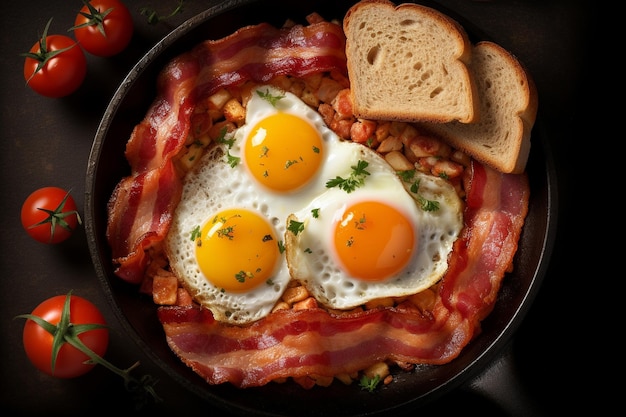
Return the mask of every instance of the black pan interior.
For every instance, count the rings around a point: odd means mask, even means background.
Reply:
[[[85,224],[92,258],[103,288],[113,308],[134,341],[173,378],[207,401],[232,413],[269,416],[290,415],[314,416],[321,415],[348,416],[381,414],[390,411],[399,412],[417,408],[455,388],[480,372],[496,356],[518,326],[530,304],[546,271],[548,258],[552,249],[556,226],[556,184],[554,167],[539,116],[532,134],[532,148],[527,168],[531,183],[530,209],[514,264],[514,272],[506,277],[493,312],[483,323],[483,331],[453,362],[441,366],[423,366],[413,372],[399,375],[396,381],[372,394],[353,385],[333,384],[332,388],[314,388],[307,391],[292,383],[274,384],[243,391],[229,385],[210,386],[178,360],[166,345],[164,334],[156,316],[156,308],[150,298],[139,295],[136,287],[125,283],[113,274],[110,253],[105,237],[107,202],[116,183],[130,171],[123,152],[132,129],[143,117],[154,97],[156,77],[167,61],[204,40],[220,38],[245,25],[266,21],[280,27],[287,18],[304,21],[305,16],[314,11],[326,18],[341,20],[353,1],[283,1],[279,6],[260,1],[235,0],[223,2],[192,18],[163,39],[133,68],[115,94],[104,115],[95,138],[88,165],[86,191]],[[485,38],[460,16],[450,14],[461,23],[475,40]],[[421,2],[449,13],[438,5]]]

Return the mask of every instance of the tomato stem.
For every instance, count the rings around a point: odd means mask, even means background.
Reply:
[[[104,25],[104,21],[107,15],[115,9],[112,7],[108,9],[103,12],[101,12],[95,7],[91,4],[90,0],[82,0],[84,4],[88,7],[89,13],[84,12],[80,11],[79,13],[87,19],[87,22],[72,27],[67,31],[72,31],[79,28],[91,26],[96,26],[101,34],[106,38],[107,35],[105,31]]]
[[[140,363],[136,362],[127,369],[120,369],[105,359],[94,352],[82,342],[78,336],[82,333],[101,328],[106,328],[107,326],[95,323],[81,324],[74,324],[70,322],[70,310],[71,290],[66,297],[63,309],[59,323],[55,325],[37,316],[30,314],[24,314],[14,317],[32,320],[53,336],[52,354],[51,361],[51,368],[54,372],[55,363],[60,349],[64,343],[67,343],[80,351],[90,358],[86,363],[98,364],[106,368],[124,379],[125,388],[130,392],[134,394],[137,401],[137,408],[142,407],[145,403],[148,396],[156,402],[161,402],[162,400],[156,392],[154,387],[158,382],[158,380],[149,375],[145,375],[138,379],[131,375],[131,371],[138,367]]]
[[[47,45],[47,40],[46,42],[49,27],[53,19],[54,18],[50,18],[45,27],[42,35],[39,40],[39,52],[35,53],[33,52],[29,52],[21,54],[22,56],[36,60],[38,64],[36,68],[26,82],[28,84],[35,75],[38,72],[53,58],[58,55],[76,46],[76,44],[72,45],[68,47],[52,51],[49,51]]]
[[[82,224],[82,222],[79,213],[75,210],[64,212],[63,209],[70,195],[70,191],[68,191],[58,206],[53,210],[51,210],[39,207],[37,209],[47,213],[48,217],[39,222],[28,227],[30,228],[34,228],[50,222],[50,237],[49,241],[52,242],[54,238],[54,235],[57,225],[71,232],[73,231],[72,229],[65,219],[68,216],[76,215],[78,224]]]

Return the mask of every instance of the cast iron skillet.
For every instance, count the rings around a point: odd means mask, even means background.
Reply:
[[[96,135],[87,169],[85,224],[91,255],[104,290],[115,312],[134,341],[173,378],[208,402],[229,411],[249,415],[277,416],[282,415],[374,415],[392,411],[397,413],[417,408],[455,388],[482,371],[496,357],[515,331],[528,309],[545,273],[556,230],[556,187],[554,166],[539,117],[533,132],[533,144],[527,168],[531,189],[530,208],[514,263],[514,272],[506,277],[493,312],[483,323],[483,331],[453,362],[440,366],[422,366],[413,372],[399,375],[394,383],[381,389],[374,396],[354,385],[333,384],[332,388],[317,388],[305,390],[293,383],[273,384],[243,391],[228,385],[210,386],[181,362],[168,348],[151,298],[140,295],[136,286],[128,285],[113,274],[110,251],[105,236],[107,202],[117,182],[130,171],[124,156],[125,145],[133,128],[143,117],[155,95],[156,75],[169,60],[204,40],[222,38],[240,27],[265,21],[280,27],[287,18],[304,21],[306,15],[315,10],[327,19],[341,19],[354,0],[312,1],[282,1],[280,5],[261,1],[235,0],[221,3],[192,18],[169,34],[140,60],[123,81],[106,110]],[[446,10],[441,10],[459,21],[475,40],[486,38],[468,22]],[[436,4],[428,4],[440,9]]]

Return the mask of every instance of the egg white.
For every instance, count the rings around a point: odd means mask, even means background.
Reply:
[[[292,94],[270,86],[259,86],[255,90],[281,99],[273,104],[254,92],[246,105],[245,124],[218,143],[212,144],[192,170],[185,176],[181,200],[175,212],[164,246],[171,268],[196,302],[211,310],[216,320],[239,325],[250,323],[268,315],[282,295],[292,277],[300,281],[319,302],[331,308],[351,308],[376,298],[412,294],[428,287],[442,276],[447,267],[447,257],[461,228],[461,202],[452,186],[440,179],[421,174],[420,194],[426,198],[440,201],[440,209],[435,212],[425,212],[419,208],[408,188],[380,155],[362,145],[342,140],[324,124],[321,115]],[[419,246],[409,266],[400,274],[383,282],[367,283],[349,276],[341,271],[332,250],[329,214],[336,211],[343,205],[364,198],[377,199],[393,205],[405,213],[419,232]],[[228,208],[243,208],[252,210],[265,217],[274,228],[279,239],[284,238],[285,253],[279,260],[274,274],[267,282],[245,293],[232,293],[216,286],[205,277],[198,265],[195,253],[195,242],[190,237],[194,228],[201,226],[218,212]],[[297,115],[310,122],[322,136],[324,157],[318,171],[305,186],[293,192],[278,193],[261,186],[246,167],[244,144],[252,129],[260,120],[280,111]],[[368,171],[372,174],[363,186],[348,195],[343,190],[326,188],[327,181],[338,176],[345,177],[359,160],[366,160],[369,164]],[[296,236],[287,230],[289,216],[306,222],[305,232]],[[312,208],[319,208],[320,218],[311,218]],[[231,167],[228,157],[238,159],[238,163]]]
[[[286,218],[292,213],[300,209],[326,190],[325,181],[341,173],[343,162],[358,145],[342,141],[334,132],[325,125],[321,116],[294,95],[271,86],[260,86],[254,90],[280,98],[274,105],[254,92],[247,104],[245,124],[206,151],[198,163],[185,177],[181,200],[174,214],[171,226],[165,241],[164,249],[169,259],[171,268],[197,302],[211,310],[216,320],[236,324],[250,323],[267,315],[282,295],[291,277],[283,254],[270,285],[261,285],[246,293],[231,293],[215,286],[202,273],[197,263],[195,253],[195,242],[190,239],[192,230],[197,226],[202,225],[217,212],[229,208],[248,208],[262,215],[274,226],[277,236],[282,239],[286,230]],[[295,114],[310,122],[322,137],[325,157],[319,170],[304,187],[290,193],[277,193],[261,186],[251,175],[247,168],[243,147],[251,129],[262,119],[280,111]],[[228,163],[227,154],[240,160],[234,167]],[[232,145],[225,143],[234,138]]]
[[[370,175],[366,177],[364,185],[349,193],[337,188],[329,189],[293,215],[290,219],[305,223],[303,230],[297,233],[288,232],[286,236],[287,260],[292,276],[303,284],[316,299],[328,308],[339,309],[349,309],[375,299],[386,297],[398,297],[417,293],[435,284],[447,270],[448,256],[462,227],[462,202],[453,187],[444,180],[417,172],[415,180],[419,180],[420,184],[417,195],[410,191],[411,183],[403,182],[381,156],[362,145],[340,162],[348,169],[340,176],[348,178],[351,166],[356,166],[358,160],[367,161]],[[408,218],[417,232],[418,244],[408,265],[399,273],[382,281],[372,282],[352,277],[341,268],[341,263],[334,249],[334,228],[346,207],[363,200],[377,200],[396,208]],[[439,209],[434,211],[424,211],[416,200],[418,194],[423,198],[439,202]]]

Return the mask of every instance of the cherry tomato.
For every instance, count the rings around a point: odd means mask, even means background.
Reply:
[[[78,333],[76,337],[87,347],[97,355],[101,357],[106,353],[109,341],[109,331],[106,327],[106,321],[98,308],[92,303],[86,299],[75,295],[59,295],[49,298],[41,303],[32,311],[31,316],[36,316],[55,326],[54,330],[60,332],[67,331],[64,327],[71,323],[72,327],[75,331],[77,325],[90,324],[98,325],[97,327]],[[97,364],[93,363],[84,363],[90,359],[87,355],[68,343],[62,343],[52,369],[52,360],[54,348],[54,335],[31,318],[27,318],[23,331],[23,343],[26,354],[35,367],[48,374],[60,378],[73,378],[89,372]],[[71,297],[69,301],[69,311],[64,310],[67,297]],[[62,320],[63,315],[69,313],[64,323],[59,324]]]
[[[81,222],[75,201],[68,191],[57,187],[44,187],[36,190],[27,197],[22,206],[21,211],[21,218],[22,226],[32,238],[42,243],[50,244],[54,244],[62,242],[69,238],[77,227]]]
[[[120,0],[91,0],[84,1],[85,5],[81,9],[75,19],[75,24],[72,29],[78,42],[88,52],[99,57],[109,57],[117,54],[126,48],[132,37],[134,29],[132,17],[127,7]]]
[[[25,58],[23,72],[25,80],[32,90],[44,96],[56,98],[66,96],[77,90],[84,80],[87,69],[87,62],[84,52],[72,38],[64,35],[48,35],[48,31],[52,18],[47,24],[42,37],[33,45],[28,53],[24,54]]]

